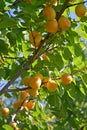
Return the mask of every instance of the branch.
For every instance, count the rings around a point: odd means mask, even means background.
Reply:
[[[85,2],[81,2],[73,4],[67,5],[66,9],[67,8],[74,6],[81,4],[83,4],[87,2],[87,1],[83,1]]]
[[[32,88],[30,87],[26,87],[22,88],[18,88],[12,89],[8,89],[7,92],[16,92],[25,90],[30,89]]]
[[[38,49],[36,50],[31,60],[30,60],[25,64],[23,66],[15,75],[9,82],[8,80],[8,83],[4,86],[0,92],[0,96],[1,95],[7,91],[8,91],[8,87],[20,76],[23,72],[30,68],[31,65],[34,61],[35,60],[38,58],[38,55],[40,51],[41,50],[43,45],[46,40],[47,38],[48,40],[49,35],[49,33],[42,42]]]
[[[11,115],[8,123],[9,124],[13,122],[16,122],[14,121],[17,115],[23,108],[24,107],[22,107],[24,103],[26,100],[26,98],[25,98],[18,109],[17,109],[13,115]]]
[[[69,0],[65,0],[65,2],[61,10],[59,11],[61,12],[57,12],[57,16],[56,19],[59,20],[59,19],[67,7],[68,5]]]

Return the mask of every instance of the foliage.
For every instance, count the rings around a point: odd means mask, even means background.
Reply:
[[[13,121],[17,122],[17,127],[21,130],[81,130],[87,130],[87,69],[87,13],[84,17],[80,18],[75,14],[75,8],[79,3],[83,3],[86,5],[87,1],[79,0],[74,1],[76,2],[69,2],[69,0],[57,0],[58,4],[50,6],[56,11],[56,18],[57,20],[63,15],[68,18],[71,22],[71,27],[63,32],[59,30],[54,33],[48,33],[45,27],[47,20],[43,15],[43,11],[47,3],[49,6],[50,0],[32,0],[31,2],[26,0],[0,0],[0,99],[4,102],[0,106],[0,111],[5,106],[9,108],[10,112],[9,116],[3,116],[1,112],[0,113],[0,130],[10,130],[14,129],[8,124]],[[35,101],[35,107],[31,110],[22,109],[21,110],[22,106],[16,110],[12,105],[19,99],[20,91],[30,89],[23,85],[22,79],[26,76],[32,77],[37,73],[41,73],[45,77],[50,77],[57,82],[57,88],[55,92],[49,92],[46,87],[42,85],[38,91],[38,96],[34,98],[28,96],[29,100]],[[37,49],[33,46],[29,38],[29,34],[33,30],[42,34],[42,38],[40,46]],[[61,83],[61,76],[66,73],[71,74],[74,80],[69,84],[65,85]],[[47,54],[47,59],[42,59],[42,54]]]

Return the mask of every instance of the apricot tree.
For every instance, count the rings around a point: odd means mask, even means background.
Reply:
[[[0,112],[0,130],[87,130],[87,66],[87,0],[0,0]]]

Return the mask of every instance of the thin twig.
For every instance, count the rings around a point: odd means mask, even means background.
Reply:
[[[26,100],[26,98],[25,98],[18,109],[11,115],[8,123],[10,124],[12,122],[16,122],[14,121],[18,113],[23,109],[23,105]]]
[[[9,88],[7,92],[16,92],[26,90],[31,89],[31,87],[25,87],[21,88],[10,89]]]
[[[68,8],[74,6],[81,4],[83,4],[87,2],[87,1],[83,1],[85,2],[74,3],[76,4],[70,4],[65,7]]]

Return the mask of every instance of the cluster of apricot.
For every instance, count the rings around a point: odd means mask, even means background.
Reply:
[[[44,10],[43,9],[43,14],[47,21],[46,26],[46,28],[47,32],[52,33],[56,33],[58,31],[64,31],[68,29],[71,25],[71,24],[68,18],[67,18],[63,16],[60,17],[58,21],[57,22],[56,15],[56,11],[54,10],[55,9],[50,6],[46,6]]]
[[[31,87],[32,88],[28,90],[29,95],[35,97],[38,95],[38,88],[39,90],[41,86],[43,86],[47,88],[50,92],[54,92],[56,90],[57,86],[57,84],[55,80],[53,80],[49,77],[43,77],[43,75],[39,73],[36,74],[32,77],[25,77],[23,80],[24,85],[27,86]]]
[[[21,108],[21,109],[25,108],[27,111],[34,108],[35,104],[35,102],[31,101],[29,101],[27,97],[28,97],[28,95],[27,91],[22,91],[20,94],[18,101],[16,101],[13,105],[14,108],[17,109]]]
[[[43,75],[39,73],[35,74],[33,77],[27,76],[23,78],[23,84],[28,87],[30,88],[27,90],[27,93],[32,97],[37,97],[38,95],[38,90],[42,87],[40,86],[47,88],[47,89],[49,92],[53,92],[56,91],[57,87],[57,84],[55,80],[54,80],[50,77],[43,77]],[[61,79],[61,83],[65,85],[70,84],[72,81],[72,76],[69,74],[66,73],[62,75],[60,79]],[[23,99],[22,95],[21,98]]]
[[[42,34],[40,32],[32,31],[31,31],[29,35],[29,39],[34,47],[37,49],[41,43],[42,38]]]
[[[22,109],[21,110],[25,108],[25,110],[30,111],[28,110],[32,110],[35,106],[35,102],[34,101],[33,98],[35,98],[38,96],[38,90],[42,87],[40,86],[47,88],[48,91],[51,92],[55,92],[57,88],[57,84],[55,80],[54,80],[50,77],[43,77],[43,75],[39,73],[38,73],[33,76],[34,77],[27,76],[23,78],[23,84],[27,87],[28,87],[30,88],[22,91],[21,91],[19,96],[18,101],[16,101],[13,105],[14,108],[18,110],[18,109]],[[67,85],[71,83],[73,79],[71,75],[66,73],[62,75],[60,79],[62,84],[65,85]],[[2,107],[2,115],[4,116],[8,116],[10,112],[9,108],[8,107],[4,107],[3,109]],[[17,126],[16,122],[11,122],[10,125],[11,126],[15,129],[13,130],[20,130]],[[2,101],[0,98],[0,105],[2,105]],[[29,99],[30,98],[33,100],[30,100]],[[32,98],[29,97],[31,97],[34,97]]]
[[[70,20],[64,16],[63,15],[57,20],[56,12],[52,6],[50,5],[46,5],[46,6],[43,10],[43,14],[47,21],[46,26],[46,28],[47,32],[52,33],[56,33],[58,31],[59,32],[63,32],[68,29],[70,28],[71,24]],[[86,13],[86,9],[85,5],[81,3],[81,4],[76,5],[75,10],[76,15],[79,17],[84,17]],[[76,0],[71,0],[68,2],[73,2]]]

